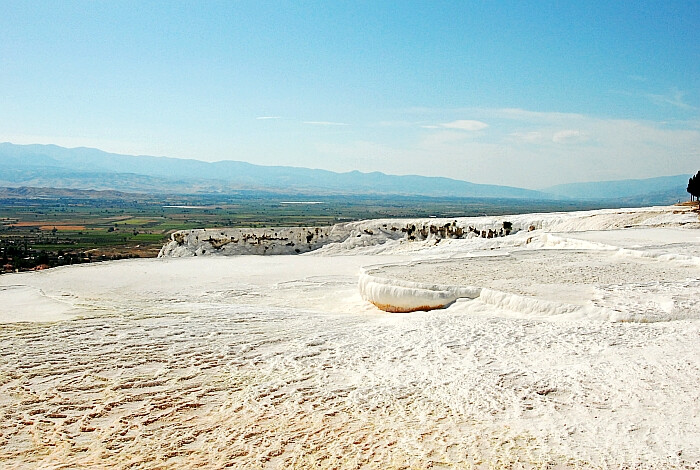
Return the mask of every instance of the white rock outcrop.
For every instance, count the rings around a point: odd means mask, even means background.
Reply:
[[[423,219],[409,220],[387,219],[369,220],[337,224],[332,226],[318,227],[244,228],[222,228],[196,229],[176,232],[171,235],[171,241],[160,250],[159,257],[177,257],[209,255],[265,255],[298,254],[315,250],[330,244],[338,244],[338,250],[348,250],[365,246],[379,245],[391,240],[421,241],[428,240],[455,239],[479,237],[484,238],[494,238],[506,236],[523,229],[523,224],[509,222],[508,216],[498,217],[464,218],[454,219]],[[525,230],[531,225],[528,220]]]

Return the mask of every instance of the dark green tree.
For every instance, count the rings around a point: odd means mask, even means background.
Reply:
[[[695,175],[690,177],[687,188],[687,192],[691,194],[691,202],[694,198],[700,202],[700,170]]]

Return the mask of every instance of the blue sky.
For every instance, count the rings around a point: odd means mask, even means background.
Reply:
[[[567,182],[649,177],[694,172],[700,169],[700,2],[619,2],[615,1],[557,2],[411,2],[349,1],[305,2],[215,1],[201,2],[76,2],[4,1],[0,18],[0,141],[95,147],[119,153],[161,155],[212,161],[230,159],[262,164],[452,177],[477,182],[536,188]]]

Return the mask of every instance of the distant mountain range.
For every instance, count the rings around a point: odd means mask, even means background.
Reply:
[[[54,145],[19,145],[0,142],[0,186],[13,187],[44,187],[152,193],[210,194],[255,190],[301,194],[398,195],[449,197],[511,198],[536,200],[559,199],[577,199],[600,200],[623,199],[633,205],[635,200],[649,204],[665,204],[688,198],[685,189],[690,174],[649,179],[558,185],[539,191],[507,186],[477,184],[455,179],[436,177],[388,175],[380,172],[364,173],[357,171],[338,173],[325,170],[277,166],[263,166],[237,161],[223,161],[210,163],[197,160],[162,157],[121,155],[90,148],[65,148]]]
[[[643,198],[652,199],[687,200],[689,195],[685,190],[691,175],[666,176],[644,179],[634,179],[611,181],[563,184],[543,189],[542,191],[551,194],[573,199],[586,200]]]

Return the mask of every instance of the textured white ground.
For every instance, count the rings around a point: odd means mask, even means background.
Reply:
[[[700,229],[690,216],[666,210],[667,215],[638,215],[643,225],[625,229],[634,214],[609,212],[563,215],[550,227],[498,239],[445,240],[410,243],[391,240],[377,246],[331,246],[304,256],[242,256],[118,261],[0,277],[0,411],[0,467],[23,468],[373,468],[700,468]],[[357,284],[362,269],[372,264],[383,277],[410,282],[476,286],[515,297],[500,303],[485,298],[459,299],[446,309],[402,314],[383,313],[362,299]],[[514,299],[618,310],[621,318],[536,313]]]

